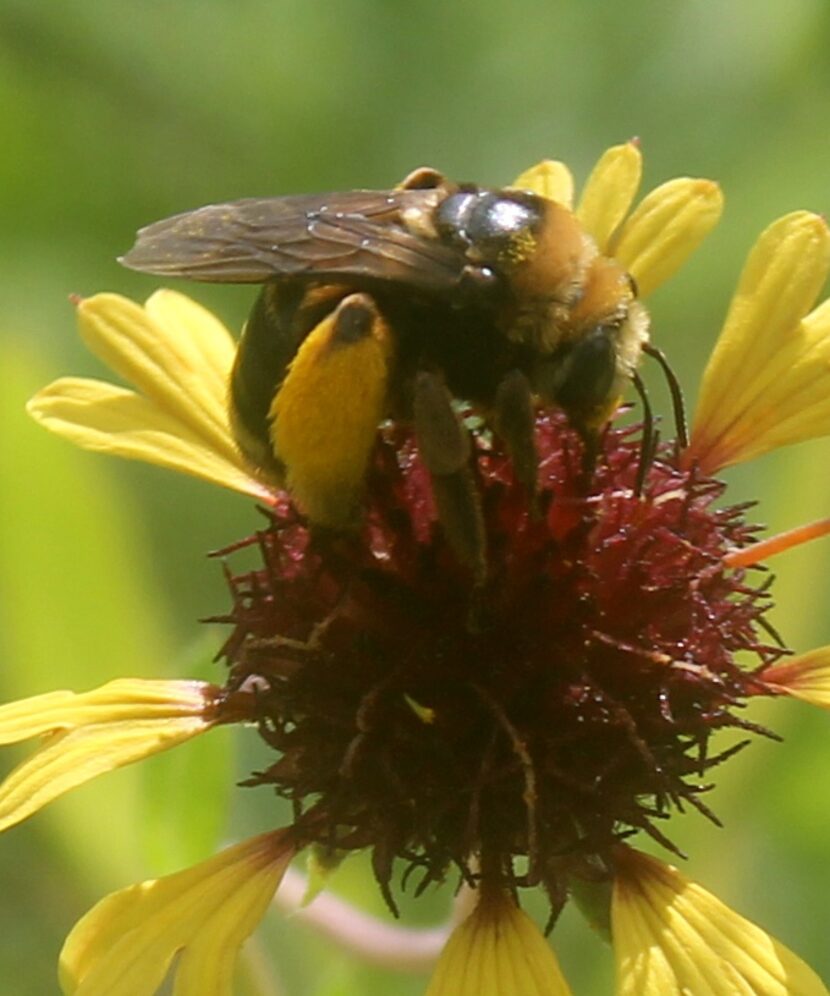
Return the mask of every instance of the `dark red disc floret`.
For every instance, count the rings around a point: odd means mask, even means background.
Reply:
[[[579,439],[560,415],[545,410],[537,416],[536,437],[541,460],[536,498],[514,481],[508,456],[485,428],[471,423],[475,443],[472,464],[486,525],[488,573],[482,585],[455,558],[436,520],[430,480],[409,430],[389,425],[380,435],[369,480],[365,524],[357,537],[313,535],[287,502],[255,537],[263,562],[255,571],[231,575],[234,629],[225,649],[231,666],[229,689],[255,688],[258,729],[277,754],[273,765],[251,778],[294,802],[297,841],[341,852],[370,847],[387,898],[395,858],[424,869],[423,883],[440,879],[453,864],[466,876],[496,874],[516,884],[544,882],[553,896],[561,896],[568,876],[603,863],[616,841],[639,829],[672,846],[657,826],[671,809],[691,805],[711,816],[702,799],[710,769],[742,745],[714,754],[709,739],[722,727],[757,731],[740,713],[748,697],[761,691],[753,672],[783,652],[765,632],[766,587],[723,565],[724,554],[753,540],[743,507],[721,507],[723,484],[678,468],[671,446],[662,447],[648,469],[642,494],[635,494],[641,447],[637,428],[609,428],[594,473],[586,484]],[[735,661],[739,650],[755,655],[756,667]]]

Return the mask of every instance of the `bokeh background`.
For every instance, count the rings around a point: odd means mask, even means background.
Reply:
[[[250,532],[260,521],[247,500],[156,469],[79,453],[26,420],[23,402],[36,388],[60,373],[104,375],[76,338],[68,294],[109,289],[144,299],[155,281],[120,269],[115,261],[141,224],[203,203],[246,196],[391,185],[417,164],[433,164],[454,177],[499,185],[545,155],[566,159],[582,179],[603,148],[637,134],[646,154],[646,187],[681,173],[715,177],[727,193],[726,218],[691,264],[651,300],[654,338],[670,355],[691,400],[747,248],[769,220],[796,207],[830,211],[830,7],[825,0],[634,0],[419,1],[320,0],[0,0],[0,377],[0,691],[4,700],[57,687],[83,689],[120,675],[219,675],[210,659],[223,637],[197,622],[228,604],[218,564],[204,554]],[[111,775],[59,802],[0,840],[0,990],[24,996],[54,992],[56,955],[69,925],[103,893],[205,857],[222,841],[274,825],[281,814],[268,796],[229,786],[258,760],[252,743],[218,732],[169,756]],[[679,822],[672,836],[690,853],[687,872],[787,942],[830,979],[830,721],[816,711],[786,703],[752,713],[786,737],[783,747],[761,741],[725,768],[709,800],[727,825],[722,831],[693,816]],[[299,924],[274,915],[260,932],[240,992],[314,996],[422,992],[425,981],[358,965]],[[763,499],[757,517],[775,531],[828,514],[829,442],[821,441],[776,454],[728,474],[735,500]],[[779,558],[775,621],[796,650],[829,642],[830,540]],[[574,914],[566,913],[555,943],[578,996],[610,992],[610,955]],[[238,329],[251,299],[250,289],[193,286],[187,289]],[[333,885],[369,910],[384,911],[359,861],[338,872]],[[446,893],[405,908],[412,922],[436,922],[447,907]],[[255,981],[258,968],[274,965],[275,985]],[[647,370],[661,409],[667,410],[656,370]]]

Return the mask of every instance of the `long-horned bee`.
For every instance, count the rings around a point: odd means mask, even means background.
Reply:
[[[474,404],[506,443],[518,479],[533,493],[537,471],[532,418],[537,401],[558,405],[583,438],[589,462],[599,434],[635,371],[648,337],[648,317],[629,275],[612,259],[602,255],[568,208],[528,191],[451,183],[436,171],[422,167],[395,189],[253,199],[203,207],[153,224],[139,231],[135,247],[121,260],[134,270],[211,282],[264,284],[240,341],[230,386],[231,419],[241,451],[262,471],[288,487],[313,524],[343,529],[356,521],[364,477],[378,424],[387,416],[410,420],[432,479],[441,521],[458,554],[476,571],[483,571],[484,553],[478,501],[469,471],[470,440],[453,407],[453,398]]]

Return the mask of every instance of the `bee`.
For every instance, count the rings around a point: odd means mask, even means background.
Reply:
[[[378,425],[388,417],[412,423],[421,455],[430,473],[439,519],[458,556],[480,576],[487,570],[483,524],[470,469],[470,440],[453,402],[474,405],[505,443],[517,478],[532,497],[536,488],[535,405],[558,405],[585,442],[586,467],[594,460],[599,436],[635,373],[648,339],[649,319],[630,276],[615,260],[601,254],[572,212],[560,204],[525,190],[454,183],[426,166],[412,172],[397,188],[244,200],[207,206],[141,228],[134,247],[120,261],[134,270],[201,281],[263,284],[240,340],[229,388],[231,422],[241,452],[260,472],[288,488],[313,525],[342,531],[358,522],[363,483]]]

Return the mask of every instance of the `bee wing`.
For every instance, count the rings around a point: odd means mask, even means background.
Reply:
[[[401,222],[401,210],[426,211],[436,204],[436,190],[402,190],[398,191],[354,191],[336,194],[243,200],[208,206],[151,224],[138,232],[135,245],[120,261],[129,268],[158,275],[186,277],[194,280],[223,283],[262,283],[280,276],[374,282],[400,282],[427,292],[440,293],[456,286],[465,262],[463,255],[438,241],[409,231]]]

